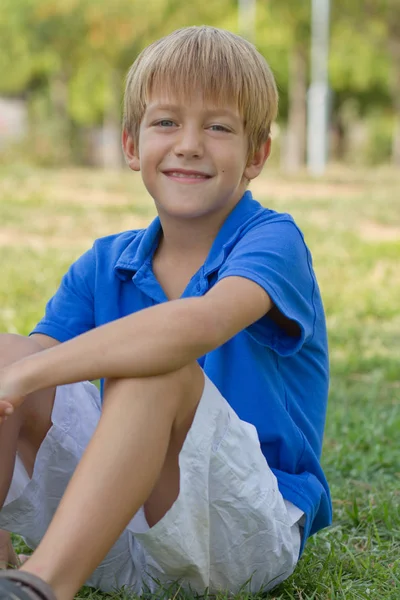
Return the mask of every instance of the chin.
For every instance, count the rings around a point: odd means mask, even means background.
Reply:
[[[185,203],[181,203],[178,205],[173,206],[162,203],[156,203],[157,210],[160,214],[172,218],[187,219],[203,217],[212,212],[209,208],[206,208],[203,203],[201,206],[190,205],[190,200]]]

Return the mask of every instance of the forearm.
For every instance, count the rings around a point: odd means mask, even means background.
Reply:
[[[215,343],[212,333],[212,328],[201,298],[190,298],[166,303],[138,312],[90,331],[67,342],[18,362],[18,371],[25,387],[26,393],[53,386],[85,380],[93,380],[99,378],[122,378],[151,376],[177,370],[209,351]]]

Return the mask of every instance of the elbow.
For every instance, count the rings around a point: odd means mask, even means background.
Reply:
[[[210,310],[206,303],[202,306],[202,310],[198,316],[199,338],[199,343],[202,348],[202,353],[198,356],[201,356],[219,347],[228,340],[226,329],[223,319],[219,318],[219,315]]]

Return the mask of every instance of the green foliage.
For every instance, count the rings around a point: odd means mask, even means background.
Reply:
[[[42,89],[49,85],[52,78],[59,77],[65,78],[69,89],[68,111],[71,118],[86,124],[94,123],[109,101],[108,89],[110,82],[107,75],[111,69],[124,73],[144,46],[175,28],[189,24],[198,24],[204,22],[214,23],[225,14],[230,5],[229,0],[222,0],[216,9],[205,4],[190,5],[176,0],[151,0],[145,3],[138,0],[116,0],[111,3],[104,0],[3,0],[0,19],[0,91],[11,93],[25,92],[40,81]]]
[[[365,156],[366,161],[370,164],[377,164],[382,161],[382,157],[385,157],[388,162],[391,156],[392,148],[393,118],[382,110],[377,109],[369,114],[368,122],[370,133],[370,139]]]
[[[340,17],[334,24],[331,41],[330,70],[330,75],[336,91],[350,90],[354,93],[358,91],[362,92],[373,87],[387,88],[390,66],[386,50],[383,44],[385,29],[383,23],[378,20],[367,22],[365,26],[356,23],[350,18]]]
[[[7,93],[17,93],[23,90],[29,83],[35,68],[36,58],[31,52],[30,39],[27,33],[28,28],[26,14],[25,10],[29,11],[28,1],[19,0],[4,0],[1,7],[0,14],[0,90]]]
[[[173,0],[65,0],[2,0],[0,11],[0,94],[25,96],[30,105],[35,137],[33,146],[53,145],[51,130],[58,133],[59,145],[55,152],[38,152],[34,146],[32,154],[52,165],[72,159],[71,137],[74,127],[84,128],[100,125],[111,114],[115,124],[119,119],[125,73],[138,54],[147,44],[181,26],[205,23],[225,27],[237,32],[237,0],[223,0],[212,2]],[[340,115],[343,103],[350,97],[357,100],[360,115],[367,115],[378,107],[399,112],[400,49],[400,7],[398,0],[335,0],[332,4],[330,82],[334,92],[334,114]],[[270,64],[276,76],[281,96],[280,120],[286,121],[288,111],[289,61],[292,53],[298,51],[309,59],[311,2],[271,0],[264,2],[258,0],[255,42]],[[381,160],[387,157],[387,147],[379,140],[382,151],[371,159],[367,150],[367,160]],[[47,107],[38,120],[36,112],[38,103]]]

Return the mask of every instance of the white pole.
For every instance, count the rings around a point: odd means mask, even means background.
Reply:
[[[239,34],[245,38],[250,42],[255,43],[255,31],[256,9],[256,0],[238,0],[238,26]]]
[[[322,175],[325,171],[328,153],[329,96],[328,70],[329,38],[330,0],[312,0],[312,34],[311,57],[311,83],[308,95],[307,151],[308,170],[314,175]]]

